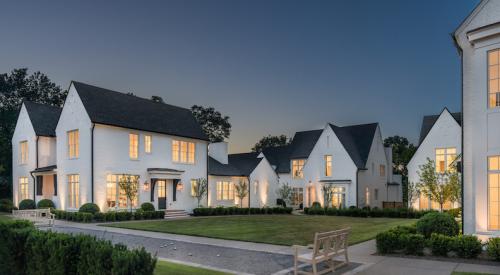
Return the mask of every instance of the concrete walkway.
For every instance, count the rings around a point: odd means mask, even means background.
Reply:
[[[238,274],[291,274],[291,267],[293,266],[292,251],[290,247],[284,246],[209,238],[144,231],[99,226],[95,224],[86,224],[61,221],[56,221],[56,225],[53,230],[61,232],[90,234],[117,242],[121,242],[133,247],[143,246],[152,253],[156,253],[158,257],[182,263],[190,264]],[[396,257],[380,256],[372,255],[376,252],[375,241],[372,240],[349,247],[349,256],[352,263],[349,267],[340,270],[335,274],[379,274],[388,275],[397,274],[410,275],[414,274],[437,275],[450,275],[453,271],[486,273],[493,274],[500,274],[500,265],[483,265],[464,263]]]

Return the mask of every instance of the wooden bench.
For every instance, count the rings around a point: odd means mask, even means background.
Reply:
[[[313,244],[308,246],[301,246],[295,245],[291,247],[294,249],[294,274],[323,274],[329,272],[334,272],[336,268],[349,264],[348,253],[348,237],[351,230],[350,228],[346,228],[340,230],[327,232],[315,233]],[[312,265],[312,273],[298,270],[299,261],[300,262]],[[319,272],[317,265],[323,262],[327,262],[328,268]],[[336,265],[333,258],[344,255],[345,261]],[[303,251],[308,249],[308,252],[300,254],[301,250]]]
[[[13,210],[12,213],[14,218],[28,220],[33,222],[36,224],[48,224],[48,226],[54,226],[55,216],[52,212],[51,214],[49,207],[44,209],[40,209],[18,210]]]

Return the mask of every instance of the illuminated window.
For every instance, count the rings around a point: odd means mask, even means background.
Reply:
[[[19,164],[26,164],[28,160],[28,142],[26,141],[21,141],[19,147]]]
[[[499,63],[500,49],[499,49],[488,52],[488,102],[489,108],[492,108],[500,106],[500,85],[499,87],[500,74]]]
[[[298,206],[303,203],[303,188],[301,188],[293,187],[292,189],[291,202],[293,206]]]
[[[29,198],[28,183],[28,177],[20,177],[19,180],[19,200],[21,201]]]
[[[332,187],[332,206],[338,208],[345,208],[345,191],[346,191],[345,187]]]
[[[370,191],[368,187],[366,187],[365,190],[365,203],[366,205],[370,205]]]
[[[172,142],[172,160],[175,162],[194,164],[195,162],[195,144],[194,142],[190,142],[174,140]]]
[[[500,230],[500,163],[500,156],[492,156],[488,158],[488,222],[488,230]]]
[[[332,156],[330,155],[326,155],[324,156],[325,164],[325,176],[329,177],[332,176]]]
[[[221,182],[217,182],[216,188],[217,194],[217,200],[234,200],[234,185],[232,182],[220,181]]]
[[[71,159],[80,157],[79,156],[79,130],[73,130],[67,132],[68,141],[68,157]]]
[[[139,136],[136,134],[129,134],[129,157],[132,159],[137,159],[138,157],[138,150],[139,142],[138,144]]]
[[[125,175],[107,174],[106,190],[106,194],[107,206],[111,208],[115,207],[120,208],[137,207],[139,198],[138,197],[138,193],[131,203],[127,198],[125,190],[121,188],[119,184],[121,180],[125,179],[125,177],[130,177],[131,183],[136,185],[137,191],[138,189],[139,181],[139,177],[134,175]]]
[[[303,169],[305,162],[304,158],[299,160],[292,160],[292,172],[293,178],[303,178]]]
[[[79,196],[80,198],[79,182],[80,182],[78,174],[71,174],[73,175],[68,175],[68,207],[76,209],[80,207],[80,203]]]
[[[196,197],[198,192],[198,182],[196,180],[192,179],[191,182],[191,196]]]
[[[377,201],[378,201],[378,189],[374,189],[374,200]]]
[[[435,149],[435,155],[436,163],[435,161],[436,168],[436,172],[440,173],[444,173],[445,171],[449,171],[453,168],[452,163],[455,161],[456,157],[456,148],[438,148],[440,149]]]
[[[379,168],[379,172],[381,177],[385,177],[386,173],[386,169],[385,165],[380,165]]]
[[[152,136],[150,135],[145,135],[144,138],[144,147],[145,153],[151,153],[152,143]]]

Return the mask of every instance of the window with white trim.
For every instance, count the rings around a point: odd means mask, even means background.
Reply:
[[[488,52],[488,67],[487,65],[488,73],[488,107],[491,108],[499,107],[500,105],[500,60],[499,62],[500,56],[500,49],[496,49]]]
[[[488,230],[500,230],[500,156],[490,156],[488,159],[488,214]]]
[[[144,149],[145,153],[151,153],[152,147],[152,136],[150,135],[144,135]]]
[[[196,197],[198,192],[198,188],[197,184],[198,186],[198,181],[194,179],[191,179],[190,184],[191,182],[191,196]]]
[[[194,142],[181,141],[177,140],[173,140],[172,143],[172,161],[181,163],[194,164],[195,162],[195,153],[196,149],[195,144]]]
[[[445,173],[443,172],[449,171],[453,168],[452,164],[455,160],[457,155],[456,154],[456,148],[452,147],[448,148],[439,148],[435,149],[435,158],[436,172],[441,173]]]
[[[19,201],[21,201],[29,198],[28,179],[28,177],[19,177],[19,182],[18,180],[19,186]]]
[[[68,131],[67,133],[68,155],[69,159],[79,158],[79,130],[70,130],[72,131]]]
[[[370,205],[370,191],[368,187],[366,187],[365,190],[365,203],[367,206]]]
[[[80,180],[79,178],[79,174],[70,174],[72,175],[68,175],[68,208],[78,209],[80,206],[80,195],[79,184]]]
[[[132,184],[139,185],[139,176],[135,175],[121,174],[108,174],[106,181],[106,190],[107,206],[110,208],[129,208],[130,206],[134,207],[138,207],[139,195],[140,191],[132,202],[127,199],[126,192],[120,186],[119,182],[125,177],[130,177]]]
[[[386,175],[386,166],[381,164],[379,167],[379,173],[381,177],[385,177]]]
[[[330,155],[326,155],[324,156],[325,166],[325,176],[329,177],[332,176],[332,156]]]
[[[292,174],[293,178],[302,178],[304,177],[303,172],[303,168],[305,164],[305,160],[303,159],[295,159],[297,160],[292,160]]]
[[[234,200],[234,185],[232,182],[224,181],[218,181],[216,185],[217,200],[221,201],[222,200]]]
[[[129,136],[129,155],[130,159],[138,159],[139,143],[139,138],[138,134],[134,134],[130,133]]]
[[[28,142],[26,141],[21,141],[19,144],[19,164],[26,164],[28,160]]]

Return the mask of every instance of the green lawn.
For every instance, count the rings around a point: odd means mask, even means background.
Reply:
[[[494,275],[492,274],[482,273],[468,272],[452,272],[452,274],[450,275]]]
[[[199,274],[208,275],[226,275],[227,273],[220,272],[202,268],[195,267],[164,261],[159,260],[156,265],[154,274],[157,275],[191,275],[191,274],[195,275]]]
[[[252,216],[238,216],[204,217],[183,220],[159,221],[126,222],[103,225],[106,226],[169,233],[217,238],[284,245],[290,245],[294,244],[305,245],[312,243],[314,233],[339,229],[351,226],[352,232],[348,243],[353,244],[373,239],[378,233],[398,225],[408,225],[413,223],[417,220],[407,219],[379,218],[363,218],[332,216],[307,216],[285,215],[254,215]]]

